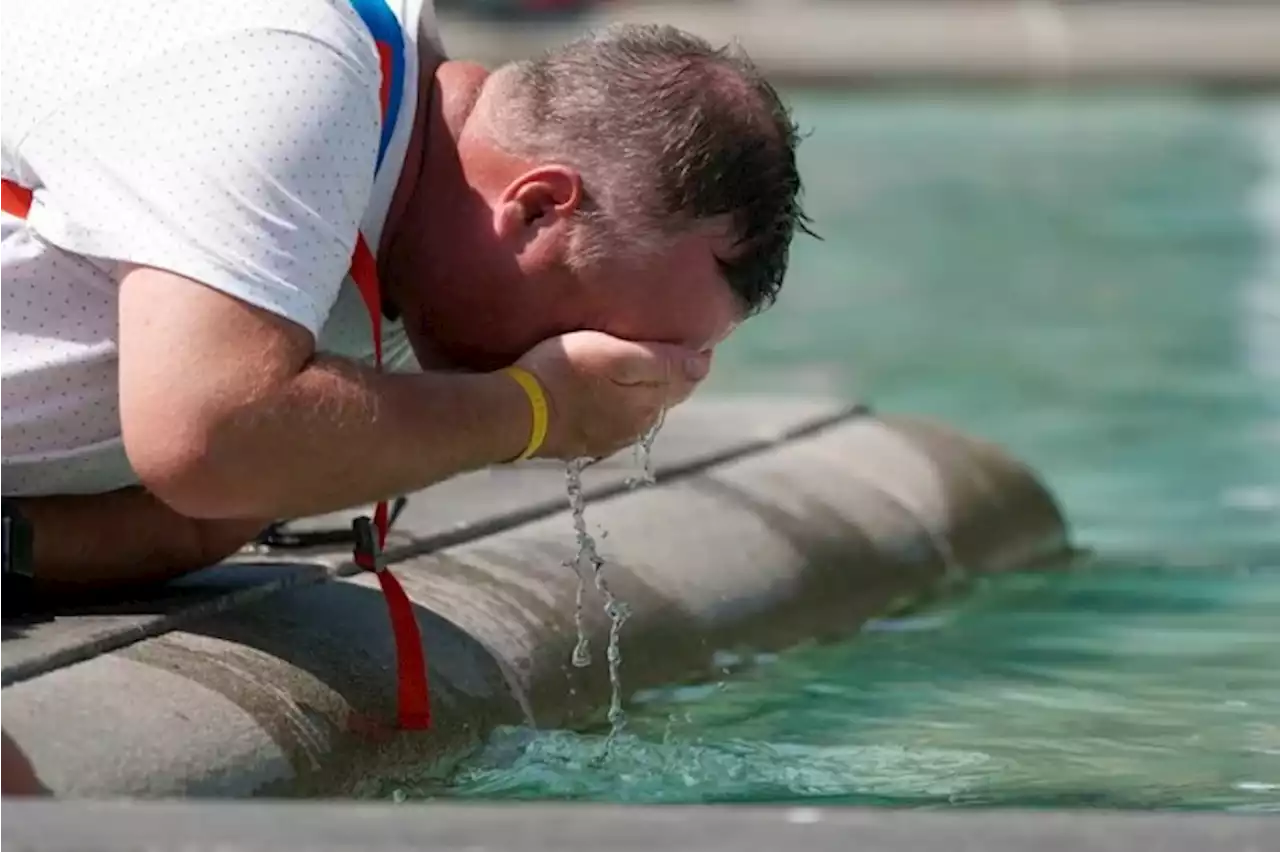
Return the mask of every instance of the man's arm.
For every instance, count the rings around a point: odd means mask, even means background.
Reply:
[[[44,593],[69,593],[128,583],[150,583],[168,580],[219,562],[253,539],[269,522],[260,521],[199,521],[180,515],[142,488],[132,488],[101,494],[22,498],[16,501],[35,532],[33,560],[37,588]]]
[[[275,518],[324,513],[420,489],[464,471],[511,459],[520,453],[530,433],[532,413],[520,387],[501,374],[383,374],[340,359],[314,355],[311,333],[296,324],[181,276],[148,267],[132,267],[122,275],[120,299],[120,411],[125,449],[144,486],[175,511],[194,518]]]

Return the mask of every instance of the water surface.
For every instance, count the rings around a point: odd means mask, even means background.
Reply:
[[[798,243],[787,293],[773,312],[748,324],[720,355],[712,385],[721,390],[860,395],[884,409],[928,414],[1002,443],[1040,470],[1063,502],[1079,542],[1098,556],[1072,573],[1000,577],[909,618],[878,622],[847,642],[761,657],[744,648],[718,656],[724,679],[633,696],[629,731],[601,761],[599,733],[501,731],[447,784],[402,785],[401,795],[635,801],[816,801],[936,806],[1029,805],[1241,809],[1280,809],[1280,242],[1280,104],[1261,100],[1215,100],[1177,93],[1134,92],[1109,95],[799,96],[797,118],[814,132],[802,151],[810,208],[826,241]]]
[[[875,622],[856,640],[824,647],[801,647],[780,655],[720,654],[730,673],[717,682],[642,692],[633,700],[628,731],[605,755],[603,734],[501,729],[453,780],[448,796],[585,799],[630,802],[803,802],[927,806],[1024,806],[1262,810],[1280,811],[1280,630],[1280,570],[1238,568],[1224,579],[1221,569],[1125,568],[1101,564],[1064,576],[1024,575],[993,578],[958,600],[907,618]]]

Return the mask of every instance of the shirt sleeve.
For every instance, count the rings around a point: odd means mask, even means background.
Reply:
[[[78,254],[167,269],[293,321],[317,337],[343,282],[372,184],[379,136],[378,70],[375,52],[328,44],[299,31],[263,29],[213,37],[158,54],[95,87],[62,100],[21,142],[21,156],[39,184],[29,222],[48,241]]]

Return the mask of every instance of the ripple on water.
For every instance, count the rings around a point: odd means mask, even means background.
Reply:
[[[516,727],[500,729],[454,779],[446,795],[487,798],[540,798],[604,800],[631,803],[687,802],[693,789],[700,801],[771,801],[836,798],[854,795],[891,798],[913,796],[948,797],[965,791],[988,774],[993,758],[978,752],[957,749],[911,748],[893,745],[819,745],[733,740],[703,742],[678,739],[652,741],[624,732],[606,753],[604,737],[563,731],[538,731]]]

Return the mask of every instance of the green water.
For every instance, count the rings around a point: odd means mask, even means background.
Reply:
[[[1119,571],[1103,566],[1064,577],[1016,576],[984,584],[963,600],[905,619],[875,622],[856,640],[828,647],[802,647],[774,656],[719,654],[720,663],[737,672],[721,681],[642,693],[632,700],[628,730],[601,761],[603,735],[504,729],[453,780],[449,795],[475,797],[605,799],[624,802],[769,801],[910,805],[1033,805],[1280,810],[1280,631],[1280,570],[1180,571],[1134,569]]]
[[[1099,556],[1072,573],[1000,577],[908,618],[877,622],[846,643],[762,656],[744,648],[716,655],[724,679],[631,696],[629,729],[605,760],[598,760],[603,733],[500,731],[446,784],[403,788],[410,797],[561,798],[646,802],[801,801],[914,805],[1035,805],[1280,810],[1280,102],[1211,99],[1169,92],[1101,96],[800,96],[797,118],[814,132],[803,148],[810,208],[826,241],[798,245],[787,294],[773,312],[751,323],[720,353],[713,384],[718,390],[863,396],[884,409],[930,414],[1002,443],[1041,470],[1064,504],[1079,541]]]

